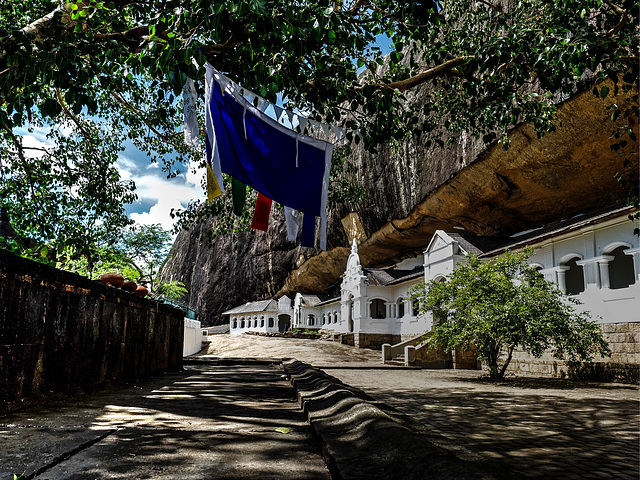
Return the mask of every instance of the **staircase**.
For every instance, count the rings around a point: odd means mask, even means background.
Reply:
[[[405,366],[404,353],[397,355],[390,360],[387,360],[383,363],[386,365],[403,366]]]

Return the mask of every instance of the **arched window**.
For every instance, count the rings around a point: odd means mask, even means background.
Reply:
[[[323,314],[322,317],[322,325],[325,325],[326,323],[326,314]]]
[[[315,324],[315,316],[313,314],[309,314],[308,316],[308,320],[307,324],[310,326],[314,326]]]
[[[234,318],[233,321],[233,326],[232,328],[236,329],[238,325],[237,318]]]
[[[629,247],[621,246],[616,248],[608,254],[615,258],[608,263],[611,290],[612,289],[619,289],[626,288],[635,283],[635,276],[632,256],[624,254],[624,250]]]
[[[334,310],[333,317],[333,324],[338,323],[338,314],[336,310]]]
[[[245,328],[245,321],[244,317],[241,317],[240,326],[240,328]]]
[[[386,318],[386,305],[384,300],[380,299],[373,299],[370,304],[370,318],[381,319]]]
[[[396,302],[396,317],[399,318],[403,318],[405,314],[405,303],[403,297],[399,297]]]
[[[417,300],[413,300],[412,305],[412,316],[417,317],[419,313],[419,301]]]
[[[575,257],[567,261],[562,265],[569,268],[565,273],[566,291],[567,295],[577,295],[585,290],[583,267],[575,263],[580,259]]]
[[[274,319],[273,317],[269,317],[268,322],[268,326],[269,328],[273,328],[274,326]]]
[[[265,324],[265,321],[263,315],[260,319],[260,327],[263,328]]]

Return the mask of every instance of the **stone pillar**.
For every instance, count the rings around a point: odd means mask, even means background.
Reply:
[[[558,283],[558,286],[561,291],[566,292],[566,272],[571,268],[564,266],[558,266],[560,267],[556,267],[556,271]]]
[[[390,302],[385,302],[386,312],[386,318],[392,318],[392,304],[388,303]]]
[[[624,254],[628,255],[632,255],[633,259],[634,270],[636,282],[640,282],[640,247],[624,249]]]
[[[599,268],[601,288],[610,289],[610,282],[609,267],[608,263],[614,259],[614,256],[605,255],[604,256],[598,257],[597,260]]]

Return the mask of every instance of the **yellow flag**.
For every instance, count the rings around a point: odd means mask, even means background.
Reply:
[[[222,194],[221,189],[216,179],[211,166],[207,163],[206,167],[207,169],[207,191],[208,201],[211,201]]]

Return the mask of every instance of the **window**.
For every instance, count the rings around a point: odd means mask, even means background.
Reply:
[[[376,319],[381,319],[386,318],[386,305],[384,300],[380,299],[373,299],[370,304],[370,317]]]
[[[264,317],[261,317],[260,323],[260,327],[263,328],[265,324],[265,322]]]
[[[310,326],[314,326],[315,324],[315,316],[313,314],[309,314],[307,324]]]
[[[570,268],[565,272],[566,292],[569,295],[575,295],[585,291],[583,268],[582,266],[575,264],[579,259],[575,257],[564,263],[564,266]]]
[[[232,328],[236,329],[238,327],[238,323],[236,318],[234,318],[233,322],[233,326]]]
[[[269,317],[268,320],[268,326],[269,328],[273,328],[274,326],[274,319],[273,317]]]
[[[240,328],[245,328],[245,320],[243,316],[241,319],[240,326]]]
[[[334,311],[333,316],[333,324],[338,323],[338,315],[337,311]]]
[[[417,317],[419,313],[419,302],[416,300],[415,299],[412,303],[412,316]]]
[[[626,288],[635,282],[635,276],[632,256],[624,254],[624,250],[628,247],[622,246],[615,249],[608,254],[615,258],[608,264],[610,280],[610,289],[619,289]]]
[[[404,300],[402,297],[398,298],[396,304],[397,304],[396,313],[397,318],[403,318],[405,314],[405,304]]]

